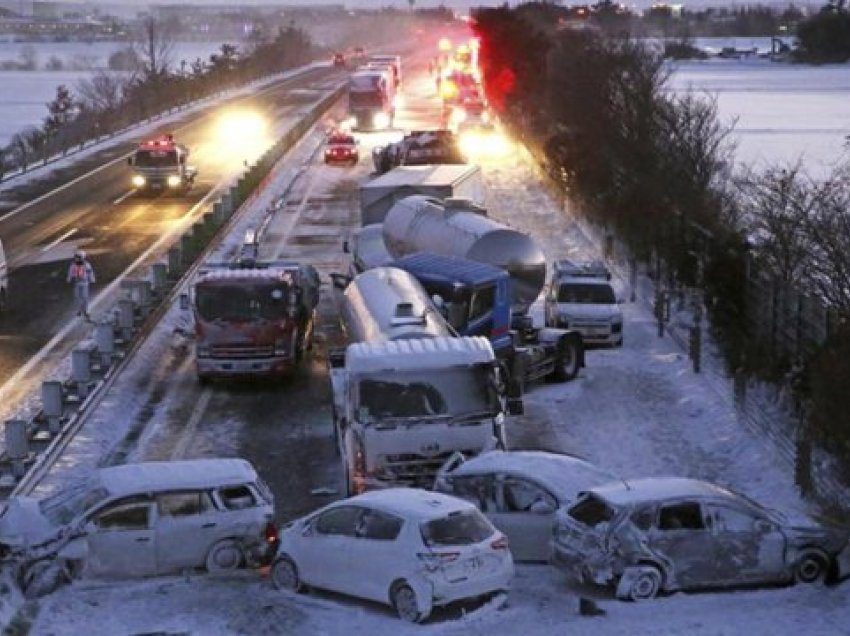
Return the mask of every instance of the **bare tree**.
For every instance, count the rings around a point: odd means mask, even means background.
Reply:
[[[116,73],[99,70],[94,75],[87,79],[80,80],[77,85],[77,91],[81,100],[94,110],[107,111],[114,111],[120,105],[124,89],[129,80],[125,74]]]
[[[140,32],[137,36],[134,46],[136,52],[141,62],[144,79],[149,80],[166,76],[172,64],[176,38],[176,28],[172,24],[161,22],[152,17],[148,17],[143,21]]]
[[[807,229],[810,239],[810,253],[805,274],[805,278],[810,287],[831,306],[839,310],[843,316],[850,317],[850,163],[834,171],[829,180],[818,187],[816,211],[808,220]]]
[[[782,283],[796,286],[802,283],[806,269],[811,265],[812,237],[807,228],[819,204],[820,195],[817,187],[803,171],[799,162],[788,168],[771,168],[760,174],[749,175],[741,179],[739,203],[750,228],[750,232],[755,244],[753,248],[754,262]]]

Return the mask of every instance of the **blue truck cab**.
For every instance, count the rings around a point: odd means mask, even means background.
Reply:
[[[438,296],[438,304],[442,303],[449,322],[460,336],[483,336],[489,339],[497,356],[512,348],[510,277],[505,270],[483,263],[454,257],[422,252],[404,257],[393,262],[393,266],[406,270],[415,277],[432,297]]]

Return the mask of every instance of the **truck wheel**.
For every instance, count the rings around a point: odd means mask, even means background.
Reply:
[[[557,382],[565,382],[574,379],[578,373],[579,369],[579,353],[576,347],[573,343],[568,343],[564,346],[560,347],[556,354],[553,372],[551,378]]]

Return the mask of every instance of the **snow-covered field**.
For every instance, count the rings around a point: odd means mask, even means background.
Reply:
[[[670,89],[679,93],[690,89],[716,96],[721,121],[735,126],[731,139],[737,144],[736,161],[748,164],[791,164],[802,158],[806,167],[815,175],[822,175],[843,158],[850,156],[850,65],[807,66],[772,63],[766,60],[715,60],[681,62],[671,65],[674,71],[669,83]]]
[[[32,634],[125,634],[148,633],[216,634],[521,634],[546,636],[565,633],[681,635],[786,634],[829,635],[850,633],[850,584],[829,588],[800,586],[771,590],[680,594],[647,603],[601,602],[605,616],[590,618],[578,615],[576,598],[558,573],[546,566],[520,565],[507,604],[492,602],[465,614],[460,608],[436,613],[426,626],[404,626],[384,607],[320,592],[296,596],[273,591],[267,579],[253,574],[223,578],[196,576],[140,581],[76,583],[41,601]],[[704,478],[726,484],[779,509],[803,515],[809,510],[794,490],[792,470],[766,442],[748,432],[722,394],[702,375],[694,374],[683,351],[668,338],[657,338],[654,320],[642,301],[625,305],[625,342],[622,349],[591,351],[579,379],[566,385],[539,385],[526,396],[526,414],[512,422],[510,442],[578,453],[621,476],[674,475]],[[556,257],[588,258],[599,254],[572,215],[543,188],[526,154],[518,152],[509,158],[483,161],[491,215],[534,234],[550,260]],[[136,365],[136,372],[114,386],[130,389],[111,402],[87,428],[45,486],[54,487],[95,463],[111,428],[124,424],[111,416],[128,417],[137,407],[138,379],[165,369],[169,349],[174,347],[174,318],[167,318]],[[322,218],[356,218],[356,198],[333,197],[344,181],[367,179],[370,147],[386,141],[387,135],[363,135],[359,167],[341,172],[312,162],[303,175],[299,208]],[[191,430],[179,425],[172,433],[192,453],[238,453],[239,421],[227,412],[202,411]],[[340,258],[330,247],[311,250],[292,239],[310,223],[282,208],[280,246],[294,259],[310,254],[320,262]],[[408,76],[410,110],[405,115],[410,127],[423,125],[436,113],[428,78]],[[260,211],[291,182],[291,174],[281,173],[258,204]],[[314,435],[329,434],[330,421],[322,421]],[[159,418],[170,406],[158,405]]]
[[[0,62],[18,60],[23,47],[34,47],[36,54],[37,71],[0,71],[0,147],[5,146],[15,134],[29,126],[39,126],[47,114],[46,104],[54,98],[58,86],[63,84],[73,91],[80,81],[91,76],[92,69],[105,68],[109,55],[118,49],[128,45],[123,42],[101,42],[93,44],[77,43],[41,43],[33,44],[0,42]],[[199,56],[205,59],[221,45],[211,42],[176,43],[172,57],[177,65],[183,58],[190,62]],[[45,70],[44,65],[54,56],[62,61],[64,70]]]

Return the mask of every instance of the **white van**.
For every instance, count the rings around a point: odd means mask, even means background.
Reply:
[[[6,310],[8,301],[8,265],[3,246],[2,240],[0,240],[0,313],[2,313]]]
[[[151,576],[201,567],[216,573],[267,564],[276,552],[278,536],[273,521],[273,496],[249,462],[242,459],[202,459],[182,461],[137,463],[99,469],[86,479],[42,500],[26,497],[13,497],[0,517],[0,555],[21,565],[20,582],[26,595],[32,597],[47,593],[66,581],[78,576]]]

